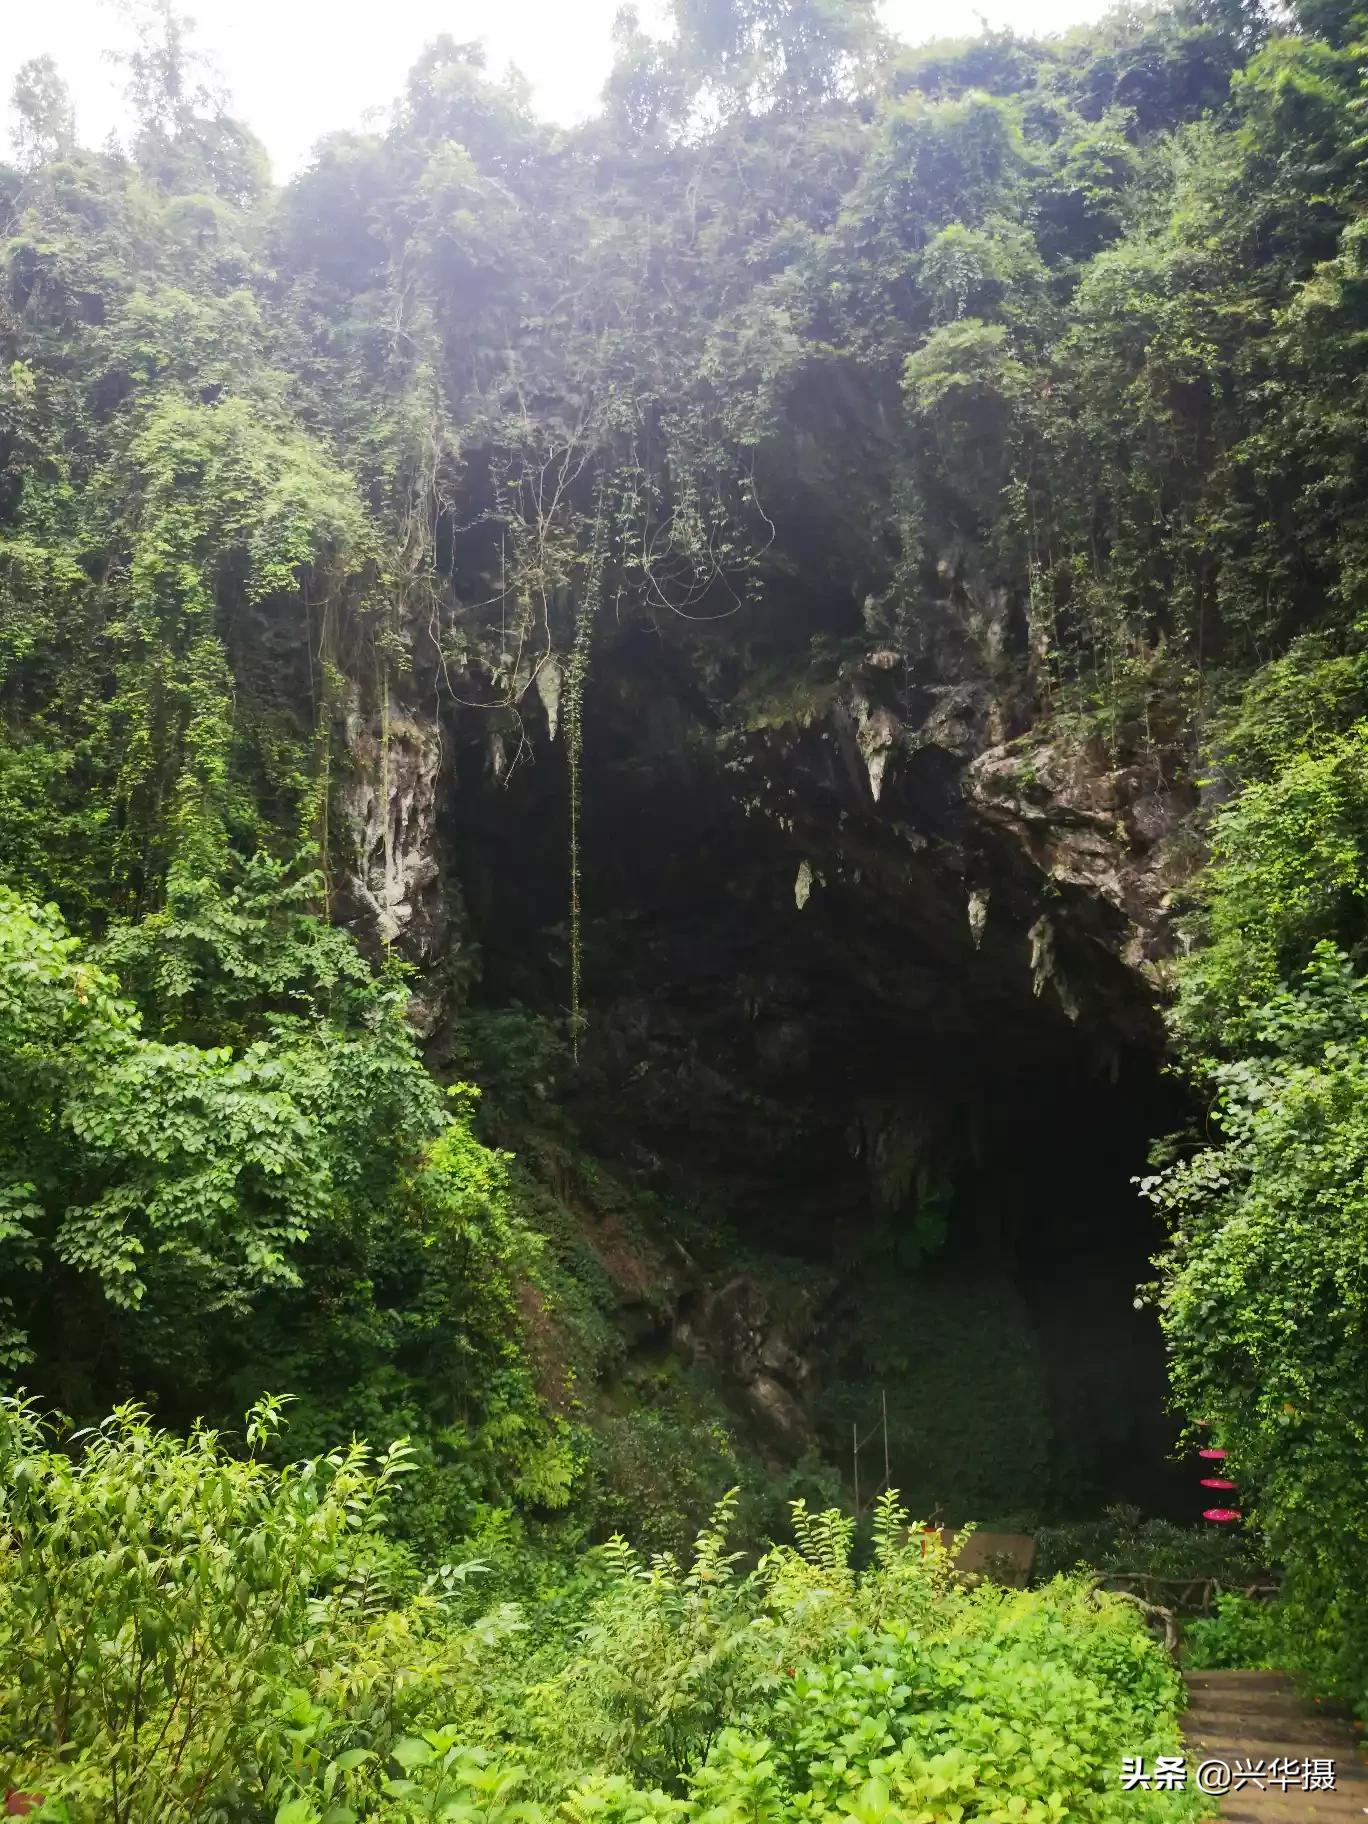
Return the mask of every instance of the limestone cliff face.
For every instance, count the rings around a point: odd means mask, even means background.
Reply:
[[[637,902],[683,872],[714,889],[718,907],[779,896],[812,927],[840,922],[839,968],[852,978],[846,997],[876,993],[885,1017],[898,1008],[956,1032],[1019,1017],[1031,1001],[1073,1025],[1113,1069],[1118,1049],[1158,1053],[1158,1013],[1175,944],[1170,902],[1201,852],[1193,833],[1198,797],[1172,756],[1156,748],[1118,760],[1103,747],[1035,717],[1024,663],[1003,660],[1012,617],[1008,592],[966,582],[961,561],[919,622],[915,642],[844,638],[815,661],[800,651],[766,667],[742,645],[718,684],[717,653],[700,642],[609,636],[598,656],[586,713],[587,901],[592,911],[630,920]],[[352,773],[338,785],[343,916],[375,944],[394,947],[421,972],[415,1015],[428,1034],[453,1010],[448,953],[501,946],[501,931],[453,930],[452,909],[507,839],[537,880],[530,897],[548,912],[535,942],[563,961],[567,803],[557,664],[530,678],[520,711],[422,707],[419,687],[383,715],[354,706],[346,721]],[[694,824],[749,831],[725,877],[713,871],[725,843],[689,852]],[[621,866],[622,831],[642,821],[650,828],[635,871]],[[537,995],[563,1003],[564,987],[544,978]],[[790,1017],[786,1025],[810,1048],[813,1033]],[[673,816],[678,853],[666,856]]]
[[[795,902],[800,909],[839,897],[849,957],[895,922],[903,940],[881,958],[891,992],[896,994],[900,957],[919,950],[939,976],[948,1024],[974,1019],[966,1003],[989,1005],[1041,999],[1104,1046],[1129,1045],[1153,1054],[1161,1039],[1155,1010],[1175,942],[1170,895],[1191,870],[1198,849],[1189,832],[1196,792],[1166,779],[1163,755],[1119,766],[1103,750],[1030,729],[1002,738],[1023,716],[1019,704],[972,675],[935,680],[885,648],[844,658],[833,678],[805,693],[790,687],[783,714],[749,705],[718,737],[748,816],[766,819],[788,842]]]
[[[1158,747],[1123,758],[1040,717],[1014,596],[953,563],[912,618],[809,599],[717,632],[615,618],[599,631],[583,710],[582,903],[586,1030],[562,1102],[584,1146],[643,1196],[718,1212],[756,1257],[810,1263],[811,1298],[776,1297],[776,1280],[727,1256],[683,1276],[642,1339],[622,1317],[627,1354],[665,1347],[715,1373],[759,1448],[777,1462],[845,1448],[901,1356],[934,1373],[936,1289],[974,1311],[980,1274],[1011,1291],[1013,1361],[1032,1377],[1024,1424],[1043,1463],[1082,1422],[1070,1354],[1053,1340],[1086,1319],[1122,1390],[1106,1411],[1085,1416],[1113,1468],[1134,1456],[1132,1387],[1160,1410],[1158,1343],[1132,1309],[1154,1240],[1132,1185],[1151,1137],[1180,1119],[1161,1077],[1164,972],[1175,943],[1168,898],[1193,866],[1195,793]],[[387,718],[355,708],[346,727],[352,770],[336,787],[341,905],[353,926],[418,966],[417,1020],[443,1067],[467,1006],[527,1010],[563,1033],[568,997],[568,783],[560,666],[544,664],[515,703],[481,709],[474,677],[445,705],[421,654]],[[852,1387],[859,1410],[833,1417],[835,1384]]]
[[[346,736],[352,771],[336,791],[334,813],[342,827],[337,847],[343,860],[337,893],[339,914],[367,942],[396,951],[424,971],[434,972],[452,938],[438,825],[440,797],[444,788],[442,731],[436,717],[391,705],[388,715],[366,715],[354,707],[347,719]],[[425,1035],[434,1029],[443,1012],[441,994],[420,989],[413,1001],[414,1022]]]
[[[872,995],[882,1023],[903,1016],[952,1032],[1065,1021],[1111,1070],[1120,1050],[1156,1055],[1163,1039],[1157,1013],[1172,953],[1171,896],[1194,866],[1196,796],[1175,755],[1156,743],[1117,752],[1041,713],[1042,630],[1032,627],[1027,596],[970,542],[950,543],[914,586],[873,572],[866,590],[837,500],[812,503],[829,520],[830,549],[801,576],[794,568],[806,534],[795,522],[780,533],[794,549],[758,607],[697,626],[622,604],[596,633],[585,712],[587,983],[613,1000],[612,971],[595,970],[595,918],[615,919],[625,975],[636,976],[630,933],[663,892],[706,893],[723,917],[751,917],[758,902],[817,933],[838,924],[824,966],[845,979],[836,996],[848,1006]],[[352,769],[336,790],[344,915],[372,943],[393,947],[420,970],[419,1022],[429,1034],[456,1010],[449,953],[500,955],[515,928],[526,951],[551,964],[520,985],[535,1005],[564,1007],[567,805],[562,663],[554,640],[485,709],[476,641],[458,690],[421,629],[410,629],[408,671],[386,714],[354,703],[345,722]],[[527,904],[500,915],[495,866],[513,870]],[[680,964],[651,941],[657,983]],[[453,928],[452,908],[475,891],[469,927]],[[811,1048],[812,1026],[782,1013],[778,1019]],[[644,971],[632,994],[660,1001]],[[792,923],[774,933],[782,955]]]
[[[1027,737],[975,755],[965,771],[965,792],[977,816],[1009,834],[1046,880],[1067,885],[1116,909],[1126,919],[1120,958],[1161,991],[1170,983],[1166,964],[1177,946],[1170,914],[1174,890],[1190,877],[1201,851],[1191,828],[1199,797],[1192,784],[1168,780],[1159,754],[1127,766],[1114,766],[1100,747],[1071,746],[1059,739]]]
[[[774,1291],[750,1274],[741,1274],[695,1295],[675,1326],[675,1343],[688,1358],[713,1366],[744,1407],[752,1427],[766,1451],[780,1460],[796,1460],[815,1445],[810,1401],[813,1364],[811,1356],[789,1339],[794,1322],[775,1309]],[[806,1346],[812,1330],[812,1312],[799,1309],[797,1329]]]

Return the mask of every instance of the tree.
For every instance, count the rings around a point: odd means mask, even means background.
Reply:
[[[175,0],[120,0],[120,9],[134,30],[135,47],[123,54],[128,96],[142,132],[159,131],[171,137],[185,128],[197,112],[211,107],[216,97],[201,74],[202,61],[192,48],[194,19],[176,9]]]
[[[75,144],[75,116],[68,89],[52,56],[43,55],[26,61],[17,72],[11,92],[10,103],[17,120],[14,138],[19,161],[24,169],[33,170],[43,164],[70,154]]]
[[[849,94],[879,39],[872,0],[674,0],[675,26],[683,58],[707,90],[729,99],[726,105],[742,110],[772,107],[805,111]]]
[[[193,47],[194,19],[178,11],[174,0],[118,0],[135,33],[134,47],[123,55],[127,93],[138,127],[133,150],[142,169],[163,189],[175,195],[206,191],[246,207],[264,195],[269,185],[269,161],[259,139],[227,113],[227,97],[206,59]]]
[[[274,1816],[302,1775],[300,1725],[326,1740],[328,1713],[308,1702],[307,1687],[366,1658],[365,1637],[383,1574],[382,1518],[408,1462],[402,1442],[377,1459],[361,1444],[279,1471],[263,1458],[281,1424],[281,1401],[263,1398],[246,1416],[245,1459],[202,1424],[185,1439],[152,1425],[144,1408],[122,1405],[97,1428],[69,1440],[28,1401],[0,1399],[0,1715],[0,1762],[43,1793],[55,1816],[119,1824],[160,1824],[226,1810],[240,1816]],[[384,1700],[379,1691],[370,1721],[383,1727]],[[411,1636],[398,1650],[412,1666],[416,1643]],[[340,1772],[377,1757],[345,1756]]]

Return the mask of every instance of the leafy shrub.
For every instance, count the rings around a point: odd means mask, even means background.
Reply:
[[[817,1392],[815,1407],[822,1441],[829,1459],[848,1463],[852,1421],[866,1431],[885,1388],[893,1479],[919,1511],[942,1509],[959,1516],[1049,1506],[1054,1445],[1046,1361],[1020,1289],[1004,1275],[933,1268],[898,1272],[881,1262],[859,1281],[858,1321],[852,1322],[843,1368],[848,1378],[830,1378]]]
[[[1214,1615],[1195,1619],[1184,1627],[1184,1662],[1191,1669],[1244,1668],[1281,1668],[1287,1661],[1286,1631],[1282,1612],[1277,1605],[1254,1600],[1231,1591],[1218,1596]]]
[[[1134,1572],[1167,1579],[1253,1580],[1266,1566],[1259,1548],[1241,1533],[1206,1525],[1186,1526],[1156,1518],[1143,1518],[1138,1508],[1120,1503],[1109,1508],[1100,1520],[1043,1527],[1036,1530],[1035,1574],[1041,1580],[1083,1564],[1102,1571]]]
[[[1280,990],[1249,1015],[1250,1049],[1232,1062],[1207,1061],[1217,1099],[1213,1120],[1225,1143],[1191,1152],[1149,1183],[1149,1191],[1171,1229],[1172,1244],[1162,1263],[1160,1315],[1170,1347],[1174,1389],[1185,1410],[1208,1420],[1242,1492],[1241,1506],[1262,1530],[1284,1571],[1282,1590],[1289,1652],[1323,1693],[1368,1706],[1368,1573],[1360,1543],[1368,1526],[1368,1494],[1361,1469],[1368,1418],[1365,1300],[1368,1295],[1368,1215],[1363,1190],[1368,1161],[1368,987],[1341,953],[1323,942],[1296,989]]]
[[[135,955],[158,978],[158,1006],[185,1000],[190,1027],[199,1025],[210,972],[237,984],[230,1001],[238,1045],[201,1044],[184,1037],[173,1019],[170,1037],[146,1037],[142,1013],[122,995],[121,983],[65,927],[55,907],[32,905],[0,889],[0,1061],[14,1094],[0,1113],[0,1163],[25,1185],[22,1211],[0,1226],[0,1257],[11,1270],[44,1270],[31,1301],[42,1315],[42,1292],[56,1287],[74,1309],[93,1295],[119,1308],[149,1354],[169,1366],[182,1363],[186,1331],[205,1349],[203,1320],[218,1311],[240,1315],[261,1290],[298,1284],[297,1247],[351,1195],[371,1195],[446,1124],[439,1093],[424,1071],[404,1022],[405,992],[392,975],[373,980],[347,940],[310,918],[276,929],[282,882],[265,863],[248,875],[243,903],[194,929],[196,898],[187,884],[171,934],[154,946],[145,926]],[[11,1301],[5,1358],[14,1366],[32,1358],[34,1343]],[[260,993],[250,1025],[241,1023],[249,981]]]
[[[276,1472],[258,1457],[234,1458],[214,1432],[198,1428],[184,1441],[152,1427],[139,1407],[121,1407],[97,1429],[71,1438],[75,1456],[58,1448],[29,1403],[0,1402],[0,1763],[14,1787],[49,1795],[43,1816],[124,1824],[261,1815],[318,1756],[328,1714],[308,1697],[329,1682],[342,1688],[372,1737],[404,1672],[401,1653],[385,1665],[383,1648],[362,1686],[351,1680],[359,1658],[374,1649],[374,1622],[389,1606],[379,1522],[406,1460],[400,1445],[375,1462],[362,1444]],[[247,1416],[248,1449],[265,1444],[279,1423],[279,1404],[265,1400]],[[407,1628],[398,1610],[390,1641],[398,1647]]]
[[[1357,706],[1361,664],[1307,641],[1250,690],[1229,735],[1231,755],[1245,770],[1243,786],[1217,816],[1211,865],[1198,884],[1194,933],[1205,941],[1183,965],[1173,1024],[1187,1072],[1211,1102],[1202,1139],[1163,1149],[1162,1170],[1142,1185],[1171,1232],[1157,1292],[1177,1404],[1226,1449],[1245,1515],[1260,1527],[1285,1571],[1278,1614],[1286,1661],[1320,1690],[1368,1710],[1368,1577],[1362,1548],[1368,1509],[1362,1466],[1368,1430],[1368,983],[1363,974],[1368,876],[1368,722],[1349,719]]]
[[[0,1111],[0,1371],[30,1371],[83,1417],[95,1406],[96,1352],[110,1348],[109,1308],[118,1310],[117,1351],[126,1374],[180,1421],[243,1410],[269,1381],[298,1395],[294,1432],[319,1454],[337,1435],[414,1436],[415,1497],[401,1502],[414,1534],[439,1556],[489,1499],[563,1507],[576,1469],[564,1428],[541,1408],[525,1348],[517,1289],[538,1272],[542,1247],[522,1217],[507,1157],[474,1135],[475,1090],[456,1084],[444,1093],[425,1070],[406,1017],[407,991],[397,965],[374,974],[350,938],[308,910],[316,880],[259,855],[209,879],[172,872],[165,908],[92,949],[67,931],[57,911],[0,890],[0,1065],[16,1093]],[[116,960],[140,994],[135,1005],[109,964]]]
[[[850,1570],[851,1519],[794,1507],[795,1547],[777,1548],[745,1575],[726,1548],[731,1499],[701,1535],[689,1569],[661,1556],[646,1566],[619,1540],[605,1553],[612,1572],[565,1664],[536,1687],[516,1686],[503,1698],[497,1731],[505,1744],[472,1757],[449,1730],[430,1733],[414,1749],[409,1802],[435,1791],[456,1803],[453,1815],[513,1820],[590,1819],[738,1824],[808,1818],[827,1824],[893,1824],[913,1817],[1029,1821],[1197,1817],[1202,1805],[1194,1795],[1121,1794],[1117,1778],[1122,1753],[1174,1751],[1177,1678],[1132,1608],[1063,1579],[1038,1593],[962,1588],[939,1541],[908,1533],[905,1515],[888,1496],[877,1514],[874,1564],[861,1576]]]
[[[278,1406],[266,1401],[248,1416],[248,1457],[234,1458],[204,1429],[180,1442],[128,1407],[62,1451],[29,1406],[10,1400],[0,1414],[0,1781],[47,1796],[42,1815],[67,1824],[352,1824],[450,1818],[473,1824],[660,1824],[808,1818],[828,1824],[927,1817],[1092,1824],[1147,1816],[1196,1817],[1186,1796],[1120,1793],[1120,1755],[1173,1750],[1178,1682],[1133,1609],[1063,1578],[1036,1593],[964,1588],[939,1540],[912,1530],[892,1495],[879,1504],[871,1568],[851,1569],[852,1519],[793,1505],[794,1546],[775,1547],[745,1570],[728,1540],[738,1498],[733,1490],[699,1537],[687,1568],[664,1554],[645,1564],[620,1537],[592,1555],[566,1607],[471,1614],[466,1597],[479,1566],[446,1566],[424,1578],[409,1553],[386,1544],[380,1524],[407,1459],[400,1448],[375,1464],[361,1445],[276,1471],[255,1454],[278,1425]]]
[[[665,1409],[645,1405],[625,1413],[604,1415],[596,1425],[591,1438],[586,1512],[598,1537],[632,1527],[648,1550],[680,1550],[741,1469],[736,1444],[720,1411]]]

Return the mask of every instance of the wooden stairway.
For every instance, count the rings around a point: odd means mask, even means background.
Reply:
[[[1183,1721],[1189,1788],[1196,1783],[1197,1768],[1205,1761],[1223,1761],[1232,1771],[1280,1762],[1279,1777],[1314,1760],[1335,1762],[1335,1788],[1327,1791],[1304,1790],[1296,1777],[1286,1785],[1235,1778],[1228,1793],[1212,1802],[1212,1818],[1230,1824],[1363,1824],[1368,1817],[1368,1761],[1364,1757],[1362,1738],[1346,1723],[1298,1697],[1285,1673],[1257,1671],[1214,1671],[1185,1673],[1189,1707]]]

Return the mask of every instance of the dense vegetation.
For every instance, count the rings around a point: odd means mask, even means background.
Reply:
[[[1368,1589],[1363,1541],[1368,1524],[1362,1463],[1368,1432],[1365,1300],[1368,1295],[1368,1222],[1363,1197],[1366,1011],[1360,931],[1364,828],[1355,810],[1355,761],[1367,728],[1351,698],[1358,656],[1331,661],[1306,639],[1259,675],[1229,733],[1229,765],[1244,787],[1215,818],[1212,863],[1199,891],[1194,928],[1205,941],[1185,970],[1173,1019],[1185,1066],[1211,1094],[1211,1128],[1145,1186],[1172,1229],[1159,1294],[1177,1397],[1189,1414],[1206,1419],[1255,1495],[1261,1524],[1286,1568],[1283,1652],[1324,1686],[1368,1709]]]
[[[203,1425],[180,1442],[134,1407],[72,1441],[13,1403],[0,1420],[0,1773],[73,1817],[1102,1818],[1183,1805],[1115,1791],[1118,1759],[1170,1736],[1174,1683],[1126,1609],[1065,1582],[1019,1597],[965,1590],[903,1544],[888,1508],[873,1569],[848,1571],[850,1527],[800,1508],[792,1547],[742,1573],[728,1555],[729,1504],[686,1570],[624,1548],[579,1555],[620,1525],[648,1546],[675,1547],[732,1483],[750,1546],[786,1526],[784,1488],[729,1430],[712,1397],[667,1364],[640,1411],[590,1411],[585,1389],[623,1348],[604,1315],[600,1267],[574,1237],[575,1199],[630,1221],[557,1122],[555,1079],[585,1042],[581,762],[588,682],[610,672],[625,627],[686,656],[710,705],[746,694],[755,724],[834,691],[851,636],[802,620],[802,661],[762,677],[756,628],[773,628],[806,573],[837,574],[908,693],[951,672],[983,681],[1003,728],[1144,767],[1201,803],[1182,835],[1210,863],[1189,882],[1186,955],[1167,967],[1175,1061],[1210,1119],[1163,1147],[1147,1187],[1172,1235],[1154,1287],[1182,1416],[1231,1453],[1250,1519],[1286,1571],[1279,1649],[1327,1693],[1368,1701],[1368,181],[1363,103],[1368,20],[1331,0],[1276,16],[1225,0],[1122,13],[1059,42],[1005,35],[915,51],[887,44],[869,6],[828,0],[679,0],[668,45],[624,18],[602,113],[572,135],[539,124],[515,83],[493,83],[464,46],[434,45],[383,132],[337,134],[298,179],[274,188],[259,144],[196,80],[183,21],[156,5],[127,71],[137,126],[125,148],[81,147],[56,70],[30,65],[15,88],[18,163],[0,168],[0,1370],[44,1409],[98,1422],[114,1400],[155,1400],[160,1417],[230,1427],[251,1406],[244,1455]],[[448,729],[478,721],[496,776],[558,738],[565,757],[565,1017],[464,1009],[478,960],[419,919],[389,805],[418,806]],[[293,1448],[314,1454],[289,1468],[266,1393],[290,1396]]]
[[[480,1564],[444,1565],[426,1575],[382,1537],[383,1509],[405,1467],[402,1447],[374,1465],[361,1446],[277,1473],[201,1429],[181,1443],[124,1408],[87,1439],[77,1464],[44,1436],[32,1412],[10,1401],[0,1414],[0,1458],[8,1524],[23,1542],[0,1587],[0,1725],[26,1787],[44,1792],[43,1817],[113,1820],[274,1818],[277,1824],[445,1818],[492,1824],[811,1819],[879,1824],[914,1818],[1046,1821],[1198,1816],[1198,1795],[1122,1797],[1116,1783],[1121,1754],[1175,1752],[1175,1673],[1152,1643],[1136,1610],[1060,1579],[1037,1593],[961,1588],[938,1541],[911,1535],[891,1495],[878,1509],[873,1564],[859,1577],[848,1568],[853,1523],[839,1513],[794,1512],[797,1547],[777,1548],[744,1575],[726,1544],[733,1503],[724,1502],[684,1568],[665,1555],[646,1565],[619,1538],[524,1621],[507,1601],[466,1620]],[[249,1446],[271,1435],[279,1414],[263,1403],[247,1419]]]

